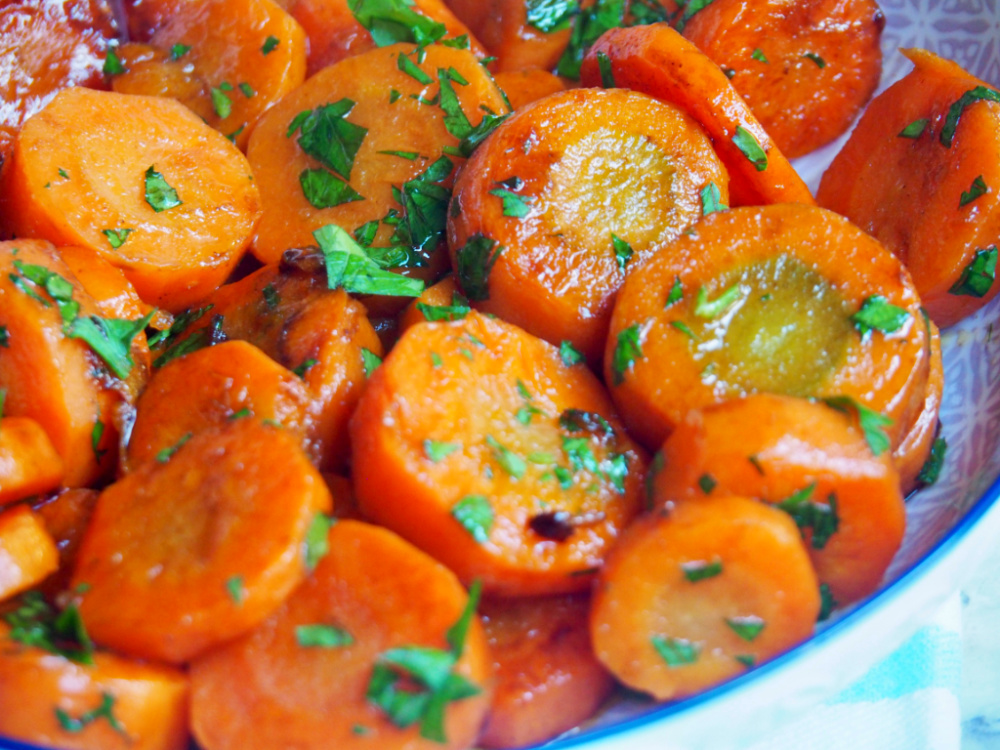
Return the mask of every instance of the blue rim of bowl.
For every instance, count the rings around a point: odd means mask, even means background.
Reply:
[[[652,707],[636,716],[608,726],[585,730],[568,737],[524,749],[561,750],[578,747],[613,737],[621,738],[632,732],[709,702],[721,696],[737,692],[782,669],[806,652],[821,648],[860,621],[867,619],[888,606],[905,591],[918,582],[925,572],[953,550],[1000,499],[1000,476],[998,476],[955,526],[950,529],[925,555],[885,588],[870,597],[836,622],[808,640],[748,673],[692,697],[674,703]],[[47,750],[42,747],[7,738],[0,737],[0,750]]]

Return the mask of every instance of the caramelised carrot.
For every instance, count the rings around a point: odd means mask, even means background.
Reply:
[[[72,659],[65,657],[57,644],[46,640],[46,648],[38,647],[37,632],[42,623],[51,626],[36,607],[27,606],[18,612],[20,627],[0,623],[0,734],[32,744],[76,750],[183,750],[188,744],[187,676],[173,668],[135,662],[112,654],[86,651]],[[29,623],[34,625],[34,633],[25,629]]]
[[[176,312],[209,293],[224,280],[245,249],[259,215],[259,198],[248,164],[236,147],[179,103],[158,97],[139,97],[77,88],[65,90],[21,129],[12,158],[0,174],[0,225],[8,235],[41,237],[60,245],[82,245],[90,248],[121,269],[145,302]]]
[[[613,679],[595,657],[590,644],[589,621],[590,596],[571,596],[484,601],[479,610],[495,665],[497,684],[489,714],[479,742],[483,747],[512,748],[543,742],[569,730],[592,715],[613,689]]]
[[[474,612],[475,604],[450,571],[387,530],[354,521],[337,521],[326,538],[328,551],[308,578],[271,617],[245,637],[214,650],[192,664],[192,726],[199,744],[207,750],[269,750],[277,747],[400,750],[461,749],[474,744],[490,701],[492,665],[483,632]]]
[[[199,100],[192,108],[212,126],[244,149],[259,115],[305,80],[307,43],[304,31],[286,11],[270,0],[206,0],[196,3],[173,0],[144,0],[134,3],[129,25],[134,38],[147,42],[158,52],[151,55],[148,49],[132,50],[125,44],[120,53],[122,72],[111,78],[113,89],[122,93],[171,96],[176,85],[182,102],[190,106],[192,97]],[[188,94],[197,90],[196,98]]]
[[[58,553],[55,543],[40,517],[26,504],[0,511],[0,600],[7,599],[38,584],[58,567]]]
[[[886,20],[875,0],[712,0],[688,17],[687,12],[681,15],[683,35],[723,69],[735,89],[744,97],[759,122],[788,159],[802,156],[828,143],[845,132],[875,91],[881,72],[880,37]]]
[[[198,435],[142,466],[102,492],[78,553],[72,586],[85,584],[79,609],[95,641],[130,655],[180,664],[224,641],[245,633],[267,617],[304,578],[311,553],[306,542],[311,525],[330,508],[330,496],[322,479],[308,461],[295,439],[283,430],[246,417]]]
[[[63,462],[43,429],[35,420],[24,417],[3,417],[3,403],[5,392],[0,388],[0,506],[56,489],[61,484],[64,474]]]
[[[183,352],[215,342],[215,330],[226,337],[248,341],[303,379],[309,391],[310,454],[323,470],[342,469],[347,460],[349,451],[347,423],[366,381],[367,373],[380,361],[383,351],[379,338],[368,319],[364,306],[340,289],[331,292],[317,253],[302,251],[279,268],[272,266],[263,268],[238,282],[221,287],[190,314],[194,319],[181,336],[165,346],[165,350],[155,362],[163,362]]]
[[[34,239],[0,243],[0,389],[6,390],[4,414],[32,418],[41,426],[64,463],[64,485],[71,487],[89,485],[113,469],[121,414],[145,379],[141,342],[144,323],[100,318],[94,300],[82,290],[51,244]]]
[[[939,436],[940,428],[939,414],[942,403],[944,386],[944,371],[939,330],[936,325],[928,319],[930,334],[930,366],[924,403],[919,415],[892,454],[894,463],[900,475],[900,485],[904,495],[922,486],[935,483],[941,470],[947,446],[945,440]]]
[[[38,587],[39,591],[54,597],[69,589],[69,582],[76,559],[77,551],[99,495],[97,490],[82,488],[71,488],[42,499],[31,505],[42,520],[48,532],[52,537],[57,547],[59,558],[59,568]]]
[[[929,315],[939,327],[946,328],[990,302],[1000,290],[995,282],[1000,230],[1000,93],[956,65],[925,50],[904,50],[916,68],[872,101],[846,144],[824,174],[817,196],[822,205],[842,214],[883,243],[907,266]]]
[[[510,116],[474,154],[457,178],[448,224],[449,248],[459,287],[478,307],[557,345],[568,340],[598,369],[614,298],[630,268],[642,265],[659,247],[677,237],[706,213],[725,207],[729,200],[727,173],[703,131],[694,120],[676,107],[625,89],[576,89],[549,97]],[[559,129],[547,126],[556,120],[564,124]]]
[[[729,172],[732,205],[755,205],[782,202],[814,203],[809,190],[759,122],[718,65],[665,23],[638,27],[614,29],[606,33],[588,52],[581,69],[581,83],[586,86],[612,84],[642,92],[679,107],[697,120],[712,140],[717,153]]]
[[[426,288],[422,294],[409,305],[399,317],[399,331],[400,335],[412,326],[425,321],[455,320],[464,317],[470,310],[469,302],[460,292],[453,276],[449,275],[435,284]]]
[[[675,501],[699,501],[707,496],[724,496],[737,492],[773,505],[789,514],[800,528],[821,585],[825,583],[837,604],[847,604],[873,593],[902,541],[905,524],[905,510],[897,471],[888,450],[875,457],[867,441],[866,424],[855,426],[849,417],[822,403],[766,394],[760,394],[691,412],[663,444],[659,469],[648,484],[656,507],[664,507]]]
[[[309,451],[307,436],[310,427],[308,409],[310,402],[306,387],[300,378],[271,359],[260,350],[247,342],[234,340],[196,351],[170,362],[155,373],[137,402],[135,421],[127,447],[128,469],[156,458],[182,441],[210,427],[245,418],[274,422],[289,432]]]
[[[22,0],[15,2],[5,2],[0,9],[0,67],[4,72],[0,85],[0,165],[9,158],[16,135],[24,121],[43,108],[60,89],[76,85],[103,88],[105,84],[103,72],[106,45],[116,35],[109,6],[97,0]]]
[[[613,540],[638,511],[645,456],[623,430],[601,384],[577,357],[575,365],[563,362],[558,349],[516,327],[473,311],[455,322],[420,323],[407,331],[370,379],[351,422],[354,483],[361,511],[369,518],[394,530],[452,568],[466,582],[481,578],[486,592],[515,596],[586,590]]]
[[[319,72],[263,116],[251,139],[248,154],[265,209],[252,251],[265,263],[277,263],[286,249],[315,244],[313,232],[331,223],[352,234],[379,265],[430,281],[440,276],[448,265],[443,240],[454,167],[464,161],[457,150],[464,141],[467,148],[507,107],[502,94],[478,60],[468,51],[435,45],[424,48],[398,44],[348,58]],[[324,132],[336,133],[328,146]]]
[[[387,3],[376,0],[289,0],[287,9],[303,27],[309,39],[308,75],[312,76],[323,68],[349,57],[397,42],[425,43],[429,41],[443,39],[464,49],[470,49],[479,57],[485,57],[486,53],[469,31],[442,0],[421,0]]]
[[[793,203],[719,211],[704,218],[692,231],[662,249],[627,278],[615,305],[605,356],[605,377],[620,413],[634,435],[652,450],[659,446],[687,411],[755,392],[833,399],[866,421],[879,423],[887,438],[881,451],[895,449],[917,418],[925,400],[930,351],[918,295],[905,269],[891,253],[842,217],[822,209]]]
[[[524,70],[497,73],[493,78],[507,96],[512,108],[516,110],[530,103],[549,95],[565,90],[567,86],[563,79],[537,67]]]
[[[591,634],[597,658],[624,684],[665,701],[694,694],[770,659],[811,636],[820,608],[819,584],[795,524],[784,512],[753,500],[729,495],[675,504],[668,512],[652,513],[631,526],[612,551],[598,579],[591,611]]]

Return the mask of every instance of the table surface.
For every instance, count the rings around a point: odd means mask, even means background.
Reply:
[[[1000,542],[996,547],[962,590],[962,635],[963,645],[961,702],[962,716],[962,750],[997,750],[1000,746]]]

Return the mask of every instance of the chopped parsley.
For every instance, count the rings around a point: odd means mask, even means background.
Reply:
[[[692,561],[681,564],[681,569],[686,580],[692,583],[696,583],[700,581],[716,577],[723,572],[723,566],[722,561],[717,558],[710,562],[704,561]]]
[[[229,117],[232,112],[232,101],[227,94],[225,89],[221,87],[211,87],[210,94],[213,108],[218,117],[224,119]],[[232,89],[231,84],[227,89]]]
[[[279,39],[272,35],[269,35],[265,40],[261,47],[261,51],[264,55],[268,55],[277,48],[280,43]]]
[[[227,593],[232,602],[238,606],[242,605],[246,596],[246,591],[243,576],[236,575],[231,577],[227,580],[225,585]]]
[[[727,618],[725,618],[725,622],[733,632],[742,639],[748,642],[755,640],[765,627],[765,621],[757,616],[752,615]]]
[[[191,46],[180,43],[175,43],[170,50],[170,57],[172,61],[178,61],[191,50]]]
[[[664,308],[668,308],[675,304],[683,299],[683,287],[679,277],[675,275],[673,283],[667,297]]]
[[[753,59],[766,64],[769,64],[769,60],[765,55],[759,48],[755,48],[751,54],[751,56]]]
[[[105,432],[105,424],[101,419],[97,419],[95,422],[91,432],[91,445],[95,460],[100,461],[107,451],[98,448]],[[2,416],[2,404],[0,404],[0,416]]]
[[[837,532],[839,525],[839,518],[835,493],[831,493],[827,499],[827,504],[820,504],[810,500],[817,484],[813,483],[775,505],[789,514],[803,533],[808,529],[812,531],[811,546],[815,549],[820,550],[824,548],[832,535]]]
[[[967,205],[988,192],[989,190],[984,180],[982,175],[978,175],[973,181],[968,191],[963,191],[960,197],[959,208],[963,207]]]
[[[117,49],[113,46],[108,48],[102,71],[105,75],[110,76],[118,75],[126,73],[127,69],[117,54]]]
[[[717,485],[717,480],[709,474],[706,473],[701,475],[697,481],[698,484],[703,493],[707,495],[713,491]]]
[[[573,18],[579,11],[579,0],[526,0],[525,4],[526,12],[526,23],[540,31],[547,34],[568,28]]]
[[[174,444],[160,450],[155,456],[155,460],[159,463],[167,463],[179,449],[193,437],[193,433],[189,432],[184,435]]]
[[[144,195],[145,200],[150,207],[158,213],[180,206],[182,202],[174,188],[168,184],[164,176],[155,169],[155,165],[151,165],[146,171],[144,179],[145,184]]]
[[[273,284],[268,284],[263,288],[262,293],[265,303],[269,310],[275,310],[280,304],[280,296],[277,290]]]
[[[878,456],[891,448],[891,441],[884,428],[893,424],[892,419],[880,413],[865,406],[849,396],[836,396],[822,399],[828,406],[847,414],[853,413],[857,414],[859,425],[873,454]]]
[[[361,352],[362,362],[363,368],[366,378],[371,376],[374,371],[382,362],[382,358],[367,348],[362,347]]]
[[[886,298],[880,295],[875,295],[865,299],[859,311],[851,316],[851,320],[863,337],[873,330],[878,330],[884,333],[892,333],[898,331],[910,317],[910,313],[905,309],[888,302]]]
[[[1000,103],[1000,92],[980,85],[966,92],[955,102],[950,107],[945,119],[940,135],[940,143],[946,147],[950,148],[954,138],[961,115],[967,107],[979,101],[990,101]]]
[[[295,632],[296,643],[302,648],[339,648],[352,645],[355,641],[352,635],[345,629],[331,625],[322,624],[296,625]]]
[[[441,39],[447,31],[444,25],[412,9],[412,0],[349,0],[348,5],[356,20],[371,33],[372,39],[379,48],[402,42],[413,43],[423,46]]]
[[[624,383],[625,375],[633,366],[636,361],[642,357],[640,325],[636,323],[618,333],[616,345],[613,355],[612,364],[613,383],[617,386]]]
[[[39,591],[29,591],[22,595],[19,606],[3,615],[3,619],[10,627],[8,635],[11,640],[63,657],[75,663],[87,665],[93,664],[94,645],[87,632],[76,604],[70,604],[60,612],[47,602]]]
[[[486,444],[490,447],[493,457],[505,472],[515,479],[519,479],[523,477],[527,468],[526,462],[519,456],[504,446],[491,435],[487,435],[485,439]]]
[[[605,52],[601,51],[596,54],[596,58],[600,75],[602,87],[606,89],[616,88],[612,65],[610,58]]]
[[[391,240],[394,244],[408,246],[419,251],[432,250],[441,240],[446,230],[448,204],[451,199],[451,191],[439,184],[448,178],[454,167],[450,159],[443,156],[434,162],[423,172],[394,190],[394,196],[403,208],[404,214],[401,218],[392,211],[382,222],[396,226]]]
[[[714,182],[710,182],[701,190],[700,195],[702,210],[702,215],[706,216],[712,213],[724,211],[730,208],[722,202],[721,192],[719,187]]]
[[[430,460],[435,463],[439,462],[453,453],[461,449],[461,444],[456,442],[445,442],[428,439],[423,440],[423,447],[424,455]]]
[[[923,134],[930,122],[929,118],[920,118],[910,123],[899,132],[897,137],[912,139],[917,139]]]
[[[9,348],[10,340],[9,332],[6,326],[0,326],[0,347],[5,348]]]
[[[323,254],[328,278],[328,288],[333,289],[342,288],[349,293],[412,297],[419,297],[425,286],[421,280],[410,278],[382,269],[358,243],[345,230],[331,223],[313,232]]]
[[[707,290],[704,286],[700,287],[697,294],[694,315],[701,318],[712,319],[719,317],[733,304],[739,299],[742,293],[739,284],[734,284],[714,300],[709,300]]]
[[[714,0],[689,0],[683,7],[683,13],[676,23],[675,28],[678,32],[682,32],[690,20],[699,12],[711,4]]]
[[[803,54],[803,57],[808,59],[812,61],[817,67],[821,69],[825,68],[827,63],[822,57],[815,53],[809,52]]]
[[[315,208],[322,209],[334,207],[352,202],[364,200],[364,198],[347,183],[325,169],[305,169],[299,174],[300,184],[305,199]]]
[[[559,351],[562,363],[568,367],[578,364],[584,361],[584,355],[577,349],[573,345],[570,341],[565,340],[560,343]]]
[[[350,122],[346,118],[356,105],[352,100],[344,98],[332,104],[321,105],[315,109],[302,111],[292,120],[286,133],[288,138],[299,132],[297,142],[302,151],[345,179],[349,180],[356,155],[367,134],[367,129]]]
[[[943,468],[945,458],[947,450],[947,443],[944,437],[938,437],[934,441],[929,455],[917,477],[917,482],[924,486],[932,485],[937,481]]]
[[[734,144],[755,167],[757,171],[763,171],[767,169],[768,163],[768,158],[766,153],[761,146],[759,142],[752,133],[741,126],[737,126],[735,134],[732,139]]]
[[[734,659],[747,669],[753,668],[756,664],[756,657],[751,654],[740,654],[734,656]]]
[[[457,502],[451,509],[451,514],[473,538],[477,543],[482,544],[488,541],[489,534],[495,519],[495,515],[488,498],[483,495],[467,495]]]
[[[319,563],[329,552],[328,534],[330,530],[336,522],[335,518],[323,513],[317,513],[310,524],[304,541],[303,552],[304,563],[307,571],[313,571]]]
[[[701,645],[685,639],[657,636],[652,636],[651,644],[669,668],[675,668],[696,662],[700,653]]]
[[[420,302],[416,303],[417,310],[429,321],[452,321],[464,319],[471,310],[469,302],[463,295],[456,291],[452,295],[451,305],[431,305]]]
[[[839,604],[833,596],[829,585],[823,582],[819,587],[820,598],[821,602],[820,612],[818,613],[817,622],[822,622],[828,619],[834,610]]]
[[[556,71],[559,75],[576,80],[580,78],[580,70],[586,52],[597,40],[600,36],[610,29],[622,26],[625,20],[626,0],[598,0],[590,7],[582,10],[576,15],[567,47],[558,62]]]
[[[70,733],[78,733],[82,731],[88,726],[101,718],[105,719],[114,730],[122,735],[126,734],[124,727],[113,713],[115,698],[107,692],[102,692],[101,702],[98,707],[82,714],[78,717],[73,717],[59,707],[54,708],[56,718],[62,729]]]
[[[256,92],[248,82],[239,82],[238,87],[241,92],[246,98],[250,98],[254,97]]]
[[[501,187],[489,191],[489,194],[501,198],[503,215],[508,217],[519,218],[525,218],[530,212],[532,199],[527,196],[523,196],[515,192],[523,186],[523,182],[517,177],[513,177],[498,183]]]
[[[456,276],[462,289],[471,301],[481,301],[489,299],[488,279],[494,265],[504,249],[494,240],[479,232],[471,236],[457,252]]]
[[[949,290],[949,294],[970,296],[981,298],[989,292],[995,280],[998,254],[998,249],[995,245],[985,249],[977,249],[972,261],[966,266],[958,280]]]
[[[585,432],[602,437],[614,437],[614,430],[609,422],[600,414],[573,408],[568,408],[562,412],[559,418],[560,427],[570,433]]]
[[[426,73],[405,53],[399,53],[397,60],[397,68],[402,72],[415,80],[422,85],[428,85],[432,83],[433,79]]]
[[[634,251],[630,244],[613,233],[611,234],[612,246],[618,266],[620,271],[624,274],[628,263],[632,258]]]
[[[108,229],[102,230],[102,234],[107,238],[108,242],[113,249],[118,249],[123,245],[128,237],[134,230],[130,228],[124,228],[120,229]]]

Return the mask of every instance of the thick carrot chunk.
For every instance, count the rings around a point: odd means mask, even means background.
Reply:
[[[61,484],[64,474],[63,462],[43,429],[35,420],[23,417],[0,417],[0,506],[55,489]]]
[[[0,600],[9,598],[36,585],[58,568],[58,551],[41,518],[25,504],[0,512]]]

